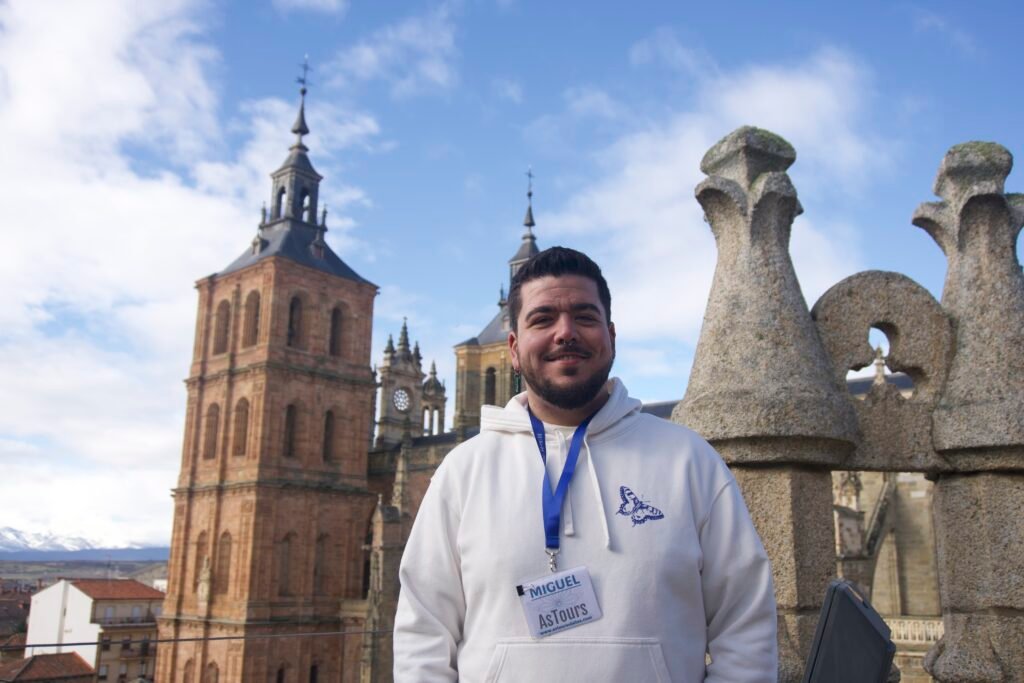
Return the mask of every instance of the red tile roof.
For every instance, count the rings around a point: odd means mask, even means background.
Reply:
[[[162,600],[166,595],[158,590],[132,579],[78,579],[70,581],[74,586],[93,599],[102,600],[138,599],[149,600]]]
[[[0,647],[8,647],[6,648],[22,646],[23,648],[26,643],[26,633],[22,632],[12,634],[6,637],[0,636]]]
[[[0,665],[0,682],[49,681],[78,678],[95,674],[92,667],[76,653],[69,653],[37,655],[21,660],[17,660]]]

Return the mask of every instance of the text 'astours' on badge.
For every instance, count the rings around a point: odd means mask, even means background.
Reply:
[[[531,635],[536,638],[542,638],[601,618],[602,614],[596,598],[589,572],[584,566],[550,574],[531,582],[516,586]]]

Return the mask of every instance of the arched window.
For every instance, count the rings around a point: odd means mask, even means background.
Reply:
[[[225,353],[228,349],[228,342],[230,323],[230,304],[227,300],[223,300],[218,305],[215,318],[213,354],[218,354]]]
[[[190,659],[185,662],[183,672],[182,683],[194,683],[194,662]]]
[[[309,679],[309,683],[318,683],[318,664],[314,664],[310,666]]]
[[[217,550],[217,561],[216,572],[214,578],[214,589],[217,594],[225,594],[229,592],[232,545],[232,540],[230,532],[224,532],[219,539]]]
[[[233,421],[233,439],[232,454],[238,456],[245,455],[247,448],[248,425],[249,419],[249,403],[247,399],[241,398],[236,404]]]
[[[195,590],[198,586],[203,567],[208,553],[207,531],[203,531],[199,535],[196,542],[196,548],[193,581],[193,590]]]
[[[439,430],[444,426],[439,426],[439,410],[435,408],[432,412],[432,427],[431,434],[440,434]]]
[[[423,411],[423,435],[431,435],[431,412],[429,407],[425,407]]]
[[[303,305],[300,296],[296,296],[291,299],[289,307],[288,327],[287,334],[287,346],[298,348],[303,344],[303,329],[302,312]]]
[[[218,683],[219,671],[217,664],[214,662],[210,662],[205,669],[203,677],[203,683]]]
[[[491,367],[486,370],[484,388],[484,403],[488,405],[496,405],[496,372],[495,368]]]
[[[282,455],[287,458],[294,457],[296,453],[297,423],[298,422],[297,409],[294,404],[289,404],[286,409],[284,427],[282,451]]]
[[[325,414],[323,432],[323,440],[322,457],[324,462],[330,462],[334,457],[335,423],[335,418],[332,410],[328,410]]]
[[[313,589],[315,595],[324,595],[327,593],[326,586],[325,563],[329,540],[328,534],[321,534],[316,540],[314,560],[313,581]]]
[[[329,355],[337,357],[342,355],[341,344],[342,320],[342,312],[340,307],[335,307],[332,311],[330,324],[328,349]]]
[[[292,595],[292,587],[291,556],[295,534],[293,532],[288,534],[282,539],[278,545],[278,556],[277,560],[278,574],[278,594],[284,596]]]
[[[286,670],[284,664],[278,668],[276,675],[276,683],[286,683]]]
[[[250,347],[257,343],[259,333],[260,315],[260,295],[258,291],[252,291],[247,296],[245,304],[244,327],[242,342],[242,347]]]
[[[274,218],[280,218],[286,214],[286,188],[282,187],[277,192],[274,204],[274,213],[273,211]]]
[[[312,207],[311,196],[309,192],[306,188],[303,188],[300,195],[301,216],[304,221],[315,224],[316,217]]]
[[[212,459],[216,457],[218,440],[219,420],[219,404],[213,403],[208,407],[206,415],[204,429],[203,454],[203,459]]]

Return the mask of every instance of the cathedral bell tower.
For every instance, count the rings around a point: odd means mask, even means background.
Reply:
[[[421,400],[422,386],[425,376],[422,370],[422,359],[417,342],[414,348],[410,349],[407,323],[403,321],[397,349],[389,335],[382,362],[378,369],[380,388],[380,407],[375,448],[380,448],[400,443],[407,432],[415,437],[422,434]]]
[[[186,381],[187,402],[181,470],[174,495],[174,519],[167,594],[159,624],[160,638],[178,641],[159,646],[157,681],[209,681],[338,680],[360,657],[361,639],[313,635],[363,628],[363,618],[344,606],[363,597],[364,542],[377,497],[367,490],[367,427],[371,422],[376,383],[370,366],[372,313],[377,287],[354,272],[326,243],[326,210],[317,215],[320,177],[308,157],[304,72],[298,115],[292,130],[296,137],[282,166],[272,174],[271,211],[264,211],[251,246],[226,268],[197,282],[199,301],[192,366]]]

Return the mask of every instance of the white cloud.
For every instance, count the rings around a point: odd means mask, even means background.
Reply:
[[[606,92],[598,88],[586,86],[568,88],[563,95],[566,102],[569,113],[576,117],[593,117],[611,119],[619,118],[624,112],[623,108]]]
[[[321,12],[331,14],[342,14],[347,10],[348,4],[348,0],[272,0],[272,3],[276,10],[283,12],[298,11],[310,11]]]
[[[635,66],[644,66],[652,64],[661,64],[671,69],[698,77],[709,77],[715,75],[718,69],[713,59],[704,51],[700,49],[684,46],[670,27],[660,27],[649,36],[632,45],[629,55],[631,64]]]
[[[972,57],[978,54],[978,45],[976,39],[971,34],[955,25],[941,15],[923,8],[915,7],[913,11],[913,21],[915,29],[919,32],[925,32],[937,34],[947,41],[965,56]]]
[[[523,89],[521,84],[517,81],[511,79],[501,78],[497,78],[492,81],[492,88],[498,98],[509,101],[515,104],[520,104],[523,100]]]
[[[458,74],[454,62],[457,56],[455,41],[455,27],[449,6],[444,4],[421,16],[413,16],[378,30],[368,38],[342,51],[323,68],[333,86],[342,86],[350,83],[383,80],[390,84],[392,94],[396,97],[405,97],[454,87],[458,81]]]
[[[698,168],[703,155],[721,136],[743,124],[755,124],[785,135],[798,150],[799,159],[791,171],[809,215],[796,219],[791,240],[793,260],[809,303],[835,281],[857,270],[860,254],[854,231],[812,211],[839,192],[848,192],[858,175],[870,173],[880,163],[863,121],[869,76],[851,57],[828,49],[792,66],[755,66],[702,81],[694,109],[676,112],[662,121],[636,128],[595,156],[599,176],[572,194],[562,207],[541,221],[546,242],[567,242],[592,253],[603,265],[614,295],[613,316],[622,337],[623,366],[660,344],[681,344],[692,349],[698,337],[717,258],[713,236],[692,193],[704,176]],[[655,366],[664,368],[664,361],[647,357]]]

